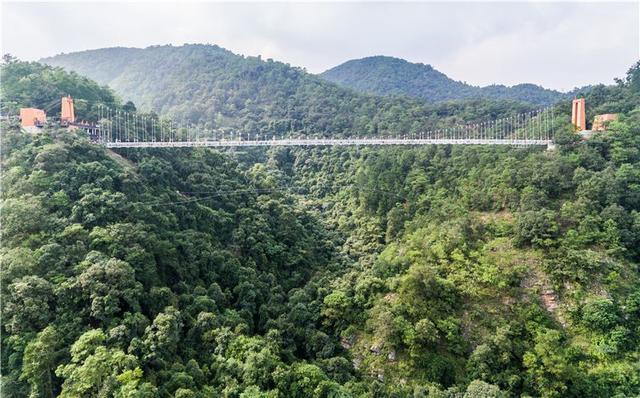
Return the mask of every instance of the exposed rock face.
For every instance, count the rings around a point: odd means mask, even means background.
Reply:
[[[534,270],[521,281],[521,287],[528,290],[538,291],[543,304],[546,310],[553,313],[558,306],[557,301],[558,299],[555,291],[550,286],[550,282],[540,273]]]
[[[354,337],[342,337],[340,343],[343,348],[347,350],[351,349],[353,347],[354,341]]]
[[[553,313],[557,307],[558,306],[557,302],[557,298],[555,292],[551,289],[544,289],[541,294],[541,298],[545,307],[548,311]]]
[[[387,356],[389,361],[395,361],[396,359],[396,352],[395,350],[391,350]]]
[[[559,307],[559,298],[557,292],[552,288],[549,280],[541,273],[535,270],[534,270],[521,281],[521,287],[525,289],[537,292],[544,307],[563,327],[566,327],[566,321],[563,317]]]

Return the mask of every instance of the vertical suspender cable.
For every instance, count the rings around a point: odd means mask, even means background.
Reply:
[[[554,125],[554,109],[552,106],[551,111],[551,127],[550,131],[549,136],[554,133],[555,126]]]

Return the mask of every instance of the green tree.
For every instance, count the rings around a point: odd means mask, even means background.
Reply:
[[[62,341],[61,337],[53,325],[49,325],[37,334],[36,338],[27,344],[24,353],[21,380],[27,381],[31,387],[30,397],[54,397],[57,389],[55,379],[54,372],[61,355]]]
[[[523,363],[526,369],[526,381],[529,388],[535,393],[543,397],[575,396],[576,392],[570,390],[571,384],[579,384],[578,375],[564,348],[561,333],[555,330],[541,329],[536,336],[535,340],[535,344],[532,349],[524,354]]]
[[[62,365],[56,370],[56,374],[64,380],[59,397],[100,396],[114,396],[122,386],[123,377],[118,377],[125,372],[136,369],[139,365],[135,356],[129,355],[118,349],[109,348],[104,345],[106,337],[100,329],[94,329],[83,334],[71,347],[71,360],[69,364]]]

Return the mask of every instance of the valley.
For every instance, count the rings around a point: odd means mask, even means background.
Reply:
[[[357,136],[364,139],[402,130],[411,133],[515,116],[538,109],[539,103],[526,96],[459,98],[431,101],[409,96],[383,95],[346,88],[280,62],[236,55],[215,45],[95,49],[27,63],[7,56],[2,65],[2,115],[15,115],[24,106],[47,110],[48,123],[36,133],[26,133],[14,117],[2,120],[2,390],[6,397],[420,397],[630,397],[640,394],[640,65],[636,64],[614,85],[595,85],[583,93],[589,127],[596,114],[620,115],[585,140],[571,123],[572,98],[536,89],[555,113],[553,151],[543,146],[476,145],[292,146],[213,148],[107,147],[89,139],[82,129],[71,130],[53,122],[61,96],[73,96],[78,120],[100,121],[103,107],[155,120],[182,120],[213,130],[267,135],[282,139],[320,135],[335,139]]]

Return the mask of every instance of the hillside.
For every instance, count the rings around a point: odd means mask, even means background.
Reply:
[[[570,95],[531,84],[521,84],[510,87],[495,85],[484,87],[473,86],[450,78],[436,70],[432,66],[418,63],[411,63],[405,60],[381,55],[348,61],[324,72],[320,76],[327,80],[362,92],[386,96],[395,95],[402,95],[432,102],[476,98],[518,100],[537,105],[549,105],[570,97]]]
[[[3,115],[17,115],[20,107],[32,107],[43,109],[50,115],[55,115],[60,112],[60,97],[70,94],[75,100],[75,109],[77,117],[95,120],[97,113],[97,106],[101,104],[110,107],[118,107],[120,104],[119,100],[112,90],[107,87],[101,86],[94,81],[77,73],[65,71],[61,68],[54,68],[34,62],[21,62],[16,59],[7,59],[1,70],[0,81],[1,79],[0,94],[2,101],[0,111]]]
[[[563,397],[624,397],[640,395],[640,128],[640,62],[615,86],[595,88],[586,99],[598,111],[621,112],[620,120],[587,142],[578,139],[568,123],[568,103],[557,106],[558,151],[529,148],[445,146],[378,148],[280,148],[230,153],[207,149],[121,149],[116,154],[92,143],[82,134],[48,127],[39,135],[23,134],[15,124],[2,120],[1,256],[2,332],[1,368],[3,396],[12,397],[300,397],[442,397],[446,398]],[[68,87],[90,87],[87,96],[101,97],[105,89],[83,77],[30,63],[2,64],[3,81],[21,81],[14,76],[27,67],[35,85],[60,72]],[[3,87],[3,95],[32,100],[29,84]]]
[[[133,101],[140,109],[204,124],[211,128],[224,128],[281,135],[286,134],[360,135],[382,133],[407,133],[449,122],[454,123],[486,119],[529,109],[532,106],[513,101],[471,101],[433,105],[421,101],[404,98],[389,98],[357,93],[285,64],[256,57],[243,57],[214,45],[185,45],[181,46],[156,46],[143,49],[121,48],[102,49],[60,55],[42,60],[47,64],[78,72],[110,87],[124,99]]]

